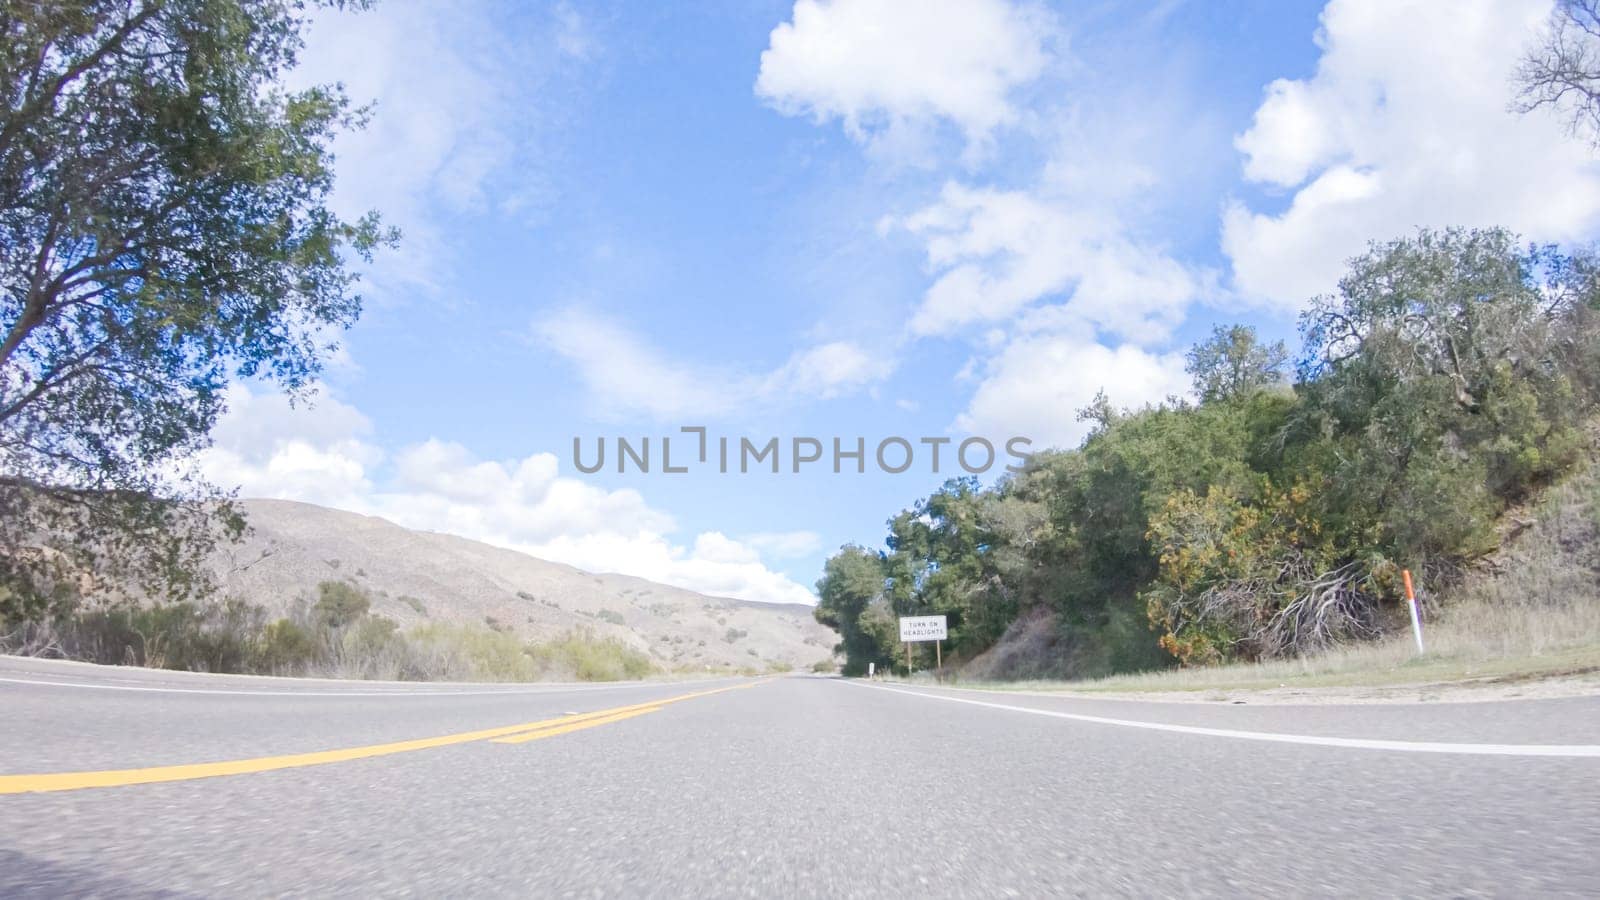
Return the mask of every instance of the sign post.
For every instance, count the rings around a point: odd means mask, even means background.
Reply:
[[[1402,571],[1404,586],[1408,603],[1411,623],[1418,654],[1420,655],[1425,652],[1418,606],[1414,592],[1411,574],[1408,569]]]
[[[942,640],[947,638],[947,617],[942,615],[899,617],[898,621],[901,641],[905,642],[909,677],[911,673],[911,644],[915,642],[936,641],[936,660],[938,667],[942,670]]]

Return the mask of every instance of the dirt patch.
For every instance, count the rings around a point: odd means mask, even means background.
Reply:
[[[1001,681],[1017,681],[1072,678],[1072,643],[1059,629],[1057,616],[1047,609],[1040,607],[1025,612],[1009,625],[1002,637],[991,647],[960,668],[961,678]]]

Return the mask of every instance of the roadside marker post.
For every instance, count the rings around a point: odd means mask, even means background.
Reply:
[[[1402,574],[1409,610],[1411,624],[1418,654],[1425,654],[1424,644],[1417,601],[1415,595],[1411,573],[1407,570],[1403,570]]]

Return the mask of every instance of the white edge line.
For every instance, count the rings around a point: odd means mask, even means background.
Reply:
[[[508,696],[616,690],[632,687],[665,687],[683,682],[664,682],[657,684],[633,682],[611,685],[566,685],[562,686],[472,690],[370,691],[304,691],[211,689],[152,686],[115,685],[0,677],[1,683],[98,690],[163,693],[277,697],[342,698],[467,696],[502,695]]]
[[[1159,731],[1243,740],[1386,751],[1471,755],[1584,758],[1600,758],[1600,745],[1483,744],[1473,743],[1422,742],[1334,737],[1212,728],[1079,714],[956,697],[870,684],[849,680],[850,685],[918,697],[1075,721]]]

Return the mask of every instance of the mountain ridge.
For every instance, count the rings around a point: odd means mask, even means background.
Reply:
[[[246,499],[237,502],[251,527],[242,542],[219,548],[211,563],[224,592],[280,614],[311,598],[322,581],[342,581],[361,589],[372,601],[372,613],[395,620],[403,629],[433,623],[486,626],[540,641],[579,629],[619,640],[649,655],[663,668],[808,666],[831,658],[835,635],[812,617],[812,607],[801,604],[773,604],[705,594],[618,573],[597,573],[451,534],[410,529],[380,517],[288,500]]]

